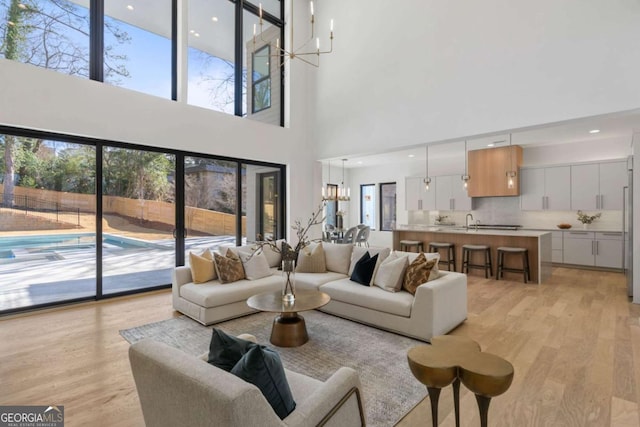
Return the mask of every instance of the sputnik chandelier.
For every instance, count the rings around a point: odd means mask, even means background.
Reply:
[[[286,50],[280,43],[280,39],[276,38],[276,53],[271,56],[284,58],[279,65],[284,65],[284,60],[288,58],[292,60],[297,58],[306,63],[315,67],[319,67],[320,55],[331,53],[333,49],[334,27],[334,22],[332,18],[330,22],[329,50],[320,50],[320,38],[315,36],[315,19],[314,2],[310,0],[310,23],[311,27],[310,31],[311,35],[304,43],[297,47],[293,47],[292,50]],[[259,33],[256,25],[254,23],[253,32],[253,52],[256,52],[257,39],[268,45],[272,42],[263,38],[263,12],[262,5],[260,2],[259,7],[259,24],[260,28]],[[289,23],[291,38],[291,46],[295,46],[293,19],[293,4],[296,0],[290,0],[290,14]],[[315,50],[306,47],[313,42],[315,37]]]

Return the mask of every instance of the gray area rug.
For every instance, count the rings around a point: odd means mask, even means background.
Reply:
[[[269,340],[274,313],[258,313],[214,325],[225,332],[236,335],[246,332],[255,335],[259,342],[277,349],[286,368],[324,381],[341,366],[349,366],[357,371],[363,386],[363,394],[368,426],[392,426],[427,395],[426,388],[413,377],[407,362],[407,351],[414,346],[426,343],[380,330],[316,311],[303,312],[310,338],[308,342],[298,348],[283,348],[272,346]],[[120,331],[121,335],[130,343],[146,338],[152,338],[194,355],[199,355],[208,351],[212,327],[205,327],[187,317],[183,316]]]

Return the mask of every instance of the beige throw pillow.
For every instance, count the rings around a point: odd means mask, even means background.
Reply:
[[[247,280],[255,280],[272,275],[272,273],[267,258],[264,253],[260,252],[256,253],[252,252],[245,252],[241,251],[239,254],[245,274]]]
[[[325,255],[326,269],[329,271],[345,274],[349,274],[349,270],[352,252],[354,247],[352,244],[338,244],[326,243],[323,248]]]
[[[300,251],[298,256],[297,263],[296,272],[313,273],[322,273],[327,272],[325,260],[325,255],[322,244],[321,242],[314,246],[307,246]]]
[[[227,250],[225,257],[214,252],[214,259],[219,277],[221,283],[231,283],[245,278],[245,272],[240,258],[231,250]]]
[[[200,255],[195,254],[192,252],[189,253],[189,260],[193,283],[198,284],[207,282],[216,279],[217,277],[215,266],[213,260],[213,255],[209,249],[205,249]]]
[[[417,257],[406,269],[402,286],[402,289],[414,295],[418,287],[428,281],[431,271],[438,261],[434,259],[427,261],[424,253],[420,253]]]
[[[385,259],[379,266],[374,278],[373,284],[389,292],[397,292],[401,290],[405,271],[408,265],[408,257],[399,255],[394,253]]]

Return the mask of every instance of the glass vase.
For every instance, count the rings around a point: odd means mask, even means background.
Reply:
[[[282,273],[283,281],[282,294],[282,298],[283,302],[288,303],[293,303],[295,300],[295,265],[294,260],[282,260]]]

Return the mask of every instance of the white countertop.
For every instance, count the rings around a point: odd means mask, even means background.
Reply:
[[[545,230],[531,230],[527,229],[515,230],[494,230],[480,229],[476,230],[473,228],[467,229],[463,227],[439,226],[423,226],[401,225],[396,227],[394,231],[403,231],[426,232],[440,233],[459,234],[467,234],[488,235],[503,236],[526,237],[538,237],[547,234],[551,231]]]

